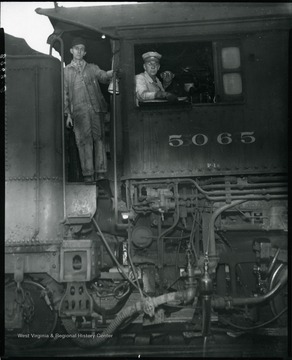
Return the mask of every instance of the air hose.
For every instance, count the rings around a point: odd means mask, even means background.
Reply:
[[[168,294],[164,294],[155,298],[147,298],[127,307],[121,311],[117,316],[101,334],[84,335],[82,336],[71,319],[63,319],[63,323],[67,331],[71,336],[72,340],[76,343],[81,347],[88,348],[96,347],[101,345],[111,338],[112,338],[112,335],[121,324],[127,319],[138,313],[144,312],[150,316],[154,316],[155,308],[158,306],[171,301],[175,301],[182,300],[186,302],[190,301],[194,298],[195,294],[195,288],[189,288],[189,289],[177,292],[173,292]]]

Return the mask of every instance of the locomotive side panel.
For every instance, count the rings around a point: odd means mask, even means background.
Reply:
[[[5,214],[5,241],[20,242],[33,240],[48,241],[60,237],[59,230],[56,226],[62,219],[62,178],[61,111],[60,62],[56,59],[45,56],[11,56],[7,55],[6,127],[6,191]]]
[[[222,344],[222,355],[278,355],[283,349],[274,350],[269,335],[276,337],[275,342],[287,344],[287,271],[288,263],[287,240],[287,192],[286,159],[288,31],[291,16],[284,17],[281,9],[254,4],[254,10],[248,5],[195,5],[183,3],[160,5],[145,4],[104,7],[72,10],[60,7],[45,11],[56,30],[49,38],[49,43],[60,37],[68,51],[74,35],[88,37],[88,54],[95,53],[97,63],[105,44],[99,47],[104,39],[112,46],[112,68],[121,70],[120,95],[111,95],[111,145],[107,178],[94,184],[65,183],[61,159],[61,123],[60,62],[48,56],[29,57],[9,57],[7,61],[6,173],[5,320],[5,342],[12,352],[40,345],[49,340],[48,352],[60,351],[51,334],[63,337],[90,351],[103,345],[113,353],[121,350],[128,354],[146,354],[171,344],[174,349],[163,349],[163,353],[179,352],[176,342],[193,355],[215,355]],[[135,74],[142,71],[142,54],[150,49],[163,54],[160,71],[170,70],[170,65],[177,65],[176,78],[190,84],[190,74],[194,82],[192,91],[175,103],[163,101],[137,105],[135,99]],[[271,350],[253,347],[258,335],[266,339]],[[62,237],[58,235],[63,205],[67,208],[62,225]],[[237,330],[244,335],[241,343]]]
[[[283,31],[245,34],[241,39],[241,70],[243,93],[243,98],[235,104],[231,102],[215,102],[188,106],[182,103],[178,104],[155,103],[150,105],[137,107],[129,102],[129,108],[127,131],[125,135],[129,162],[125,164],[125,177],[182,176],[216,175],[258,172],[285,172],[287,168],[287,142],[282,140],[286,138],[288,112],[287,103],[288,79],[287,81],[288,61],[287,47],[288,41],[288,33]],[[274,80],[275,70],[279,76]],[[219,55],[214,62],[220,62]],[[220,70],[216,70],[218,79]],[[221,38],[220,44],[224,43]]]
[[[247,36],[244,43],[245,61],[247,65],[246,77],[247,97],[246,118],[250,120],[253,125],[258,124],[258,133],[261,137],[261,142],[258,143],[254,157],[259,158],[262,166],[267,167],[269,171],[275,172],[288,171],[288,139],[287,135],[288,129],[288,82],[289,56],[288,52],[289,46],[289,35],[288,31],[281,31],[277,31],[255,34],[252,36]]]

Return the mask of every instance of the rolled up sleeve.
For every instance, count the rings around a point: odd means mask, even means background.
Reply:
[[[112,78],[108,72],[103,70],[99,68],[99,66],[94,64],[92,67],[92,68],[94,72],[96,77],[97,77],[98,81],[104,84],[108,84]]]

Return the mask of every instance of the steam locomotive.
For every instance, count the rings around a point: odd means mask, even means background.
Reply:
[[[88,348],[106,345],[123,331],[137,325],[142,335],[153,328],[146,341],[151,347],[156,333],[164,333],[171,327],[179,330],[185,342],[193,336],[208,339],[216,329],[251,331],[255,329],[287,331],[288,285],[288,240],[287,190],[288,156],[287,133],[289,112],[288,101],[291,60],[292,6],[287,3],[148,3],[77,8],[36,9],[36,13],[49,17],[55,32],[49,36],[50,55],[37,53],[21,40],[6,34],[5,188],[5,342],[7,348],[28,348],[43,345],[54,333],[56,325],[60,322],[77,346]],[[63,112],[63,68],[70,60],[70,43],[74,36],[83,36],[87,42],[87,62],[96,63],[104,70],[114,69],[113,93],[109,93],[106,86],[100,85],[110,108],[107,125],[108,187],[100,183],[89,185],[83,183],[73,133],[65,127]],[[134,75],[142,71],[142,53],[154,50],[162,54],[160,71],[171,70],[185,91],[175,104],[160,100],[136,103]],[[61,61],[52,55],[53,49],[60,53]]]

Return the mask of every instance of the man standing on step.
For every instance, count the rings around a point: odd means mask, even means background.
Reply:
[[[79,154],[83,176],[86,183],[92,183],[93,181],[102,179],[107,170],[107,161],[104,140],[104,117],[108,110],[107,104],[101,92],[99,82],[104,83],[109,83],[113,75],[113,70],[107,71],[101,70],[98,65],[88,63],[83,59],[86,54],[86,44],[84,39],[80,38],[74,38],[70,51],[73,57],[71,63],[66,66],[64,70],[64,112],[67,117],[66,124],[67,127],[73,127]]]

